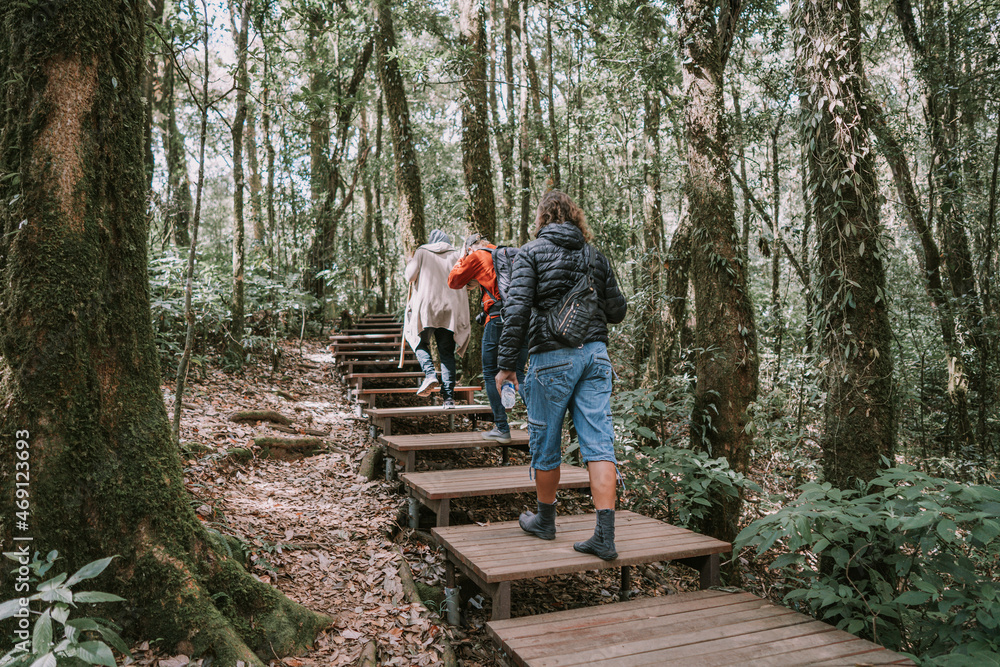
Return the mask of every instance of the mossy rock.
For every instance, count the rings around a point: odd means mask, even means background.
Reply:
[[[415,585],[421,599],[426,606],[434,608],[441,608],[445,602],[445,597],[443,588],[430,585],[419,581],[415,581]]]
[[[227,451],[225,459],[237,463],[245,463],[253,459],[253,453],[247,448],[238,447],[236,448],[232,448]]]

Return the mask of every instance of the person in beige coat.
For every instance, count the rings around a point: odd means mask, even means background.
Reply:
[[[428,243],[419,247],[407,264],[404,276],[412,285],[412,294],[407,305],[404,320],[404,336],[414,352],[425,376],[417,391],[417,396],[427,396],[440,384],[444,408],[454,407],[454,392],[456,372],[455,354],[464,355],[471,331],[467,292],[465,288],[454,290],[448,286],[448,276],[452,268],[460,258],[460,254],[451,244],[449,235],[435,228],[430,234]],[[430,341],[432,336],[436,342],[442,367],[440,383],[430,353]]]

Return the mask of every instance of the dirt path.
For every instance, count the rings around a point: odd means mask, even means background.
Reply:
[[[344,388],[333,375],[332,359],[317,342],[284,346],[280,371],[250,366],[239,375],[212,369],[193,379],[183,403],[181,441],[185,452],[185,482],[197,501],[196,510],[209,528],[238,538],[247,547],[250,572],[298,602],[336,618],[334,626],[319,637],[313,652],[271,664],[335,666],[354,663],[368,641],[377,641],[379,665],[433,665],[441,662],[443,639],[450,641],[463,666],[499,667],[508,664],[494,649],[484,629],[488,608],[480,609],[475,589],[465,590],[464,629],[452,628],[442,620],[433,601],[426,607],[407,603],[398,574],[398,548],[402,549],[417,581],[439,587],[445,573],[441,554],[396,524],[407,503],[398,482],[366,481],[355,474],[368,444],[366,423],[355,417]],[[618,586],[615,570],[515,584],[513,612],[515,616],[613,601]],[[295,437],[275,430],[268,422],[241,424],[228,420],[236,410],[275,410],[292,419],[293,430],[328,431],[326,452],[291,462],[260,458],[238,461],[227,455],[234,449],[251,448],[255,436]],[[469,502],[462,510],[471,521],[506,520],[534,501],[530,498],[509,496]],[[202,664],[185,656],[164,655],[145,643],[134,652],[138,664],[171,667]],[[566,496],[559,499],[565,511],[589,511],[585,497]],[[497,462],[473,460],[496,453],[474,453],[452,463],[489,465]],[[641,577],[635,577],[636,593],[661,594]],[[168,410],[172,410],[173,386],[163,385]]]

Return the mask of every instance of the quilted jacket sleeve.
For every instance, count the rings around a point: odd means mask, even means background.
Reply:
[[[498,365],[501,370],[515,370],[521,346],[526,345],[532,310],[535,299],[538,281],[537,270],[533,254],[525,246],[514,260],[512,277],[507,299],[504,304],[503,311],[504,324],[498,351]]]
[[[601,258],[605,271],[604,310],[608,324],[616,324],[623,321],[627,312],[627,300],[620,290],[618,284],[617,279],[612,266],[605,256],[601,253]]]

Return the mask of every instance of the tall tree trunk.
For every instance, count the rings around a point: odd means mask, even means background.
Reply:
[[[469,206],[467,212],[467,222],[469,229],[477,230],[491,240],[495,238],[496,226],[496,209],[494,196],[492,162],[489,144],[489,110],[486,81],[487,77],[486,44],[485,27],[479,0],[460,0],[460,39],[466,58],[462,102],[462,147],[465,182],[469,197]]]
[[[661,118],[660,95],[657,81],[644,81],[644,98],[643,132],[644,146],[643,175],[644,179],[643,206],[643,285],[648,295],[646,302],[638,311],[645,322],[644,330],[635,347],[640,360],[646,360],[645,376],[650,384],[657,382],[667,369],[661,337],[664,327],[661,305],[660,276],[662,263],[660,253],[663,220],[661,204],[660,130]],[[660,43],[660,24],[662,20],[650,3],[643,3],[637,12],[643,56],[651,61]]]
[[[736,130],[737,158],[739,162],[741,179],[745,183],[747,179],[746,162],[746,149],[745,142],[746,130],[744,126],[738,86],[734,84],[732,88],[732,96],[734,108],[734,116],[737,126]],[[749,241],[751,222],[751,215],[747,192],[741,190],[742,194],[741,248],[744,255],[749,256]]]
[[[329,165],[330,125],[328,98],[329,93],[328,60],[325,36],[326,17],[321,9],[312,8],[308,14],[306,53],[309,65],[309,141],[310,163],[310,189],[313,206],[318,208],[324,199],[332,194],[328,192],[329,181],[328,176]]]
[[[681,352],[691,345],[693,336],[688,323],[688,310],[687,305],[690,281],[692,220],[690,215],[684,215],[681,220],[672,238],[663,275],[663,291],[667,306],[667,315],[665,326],[663,359],[665,367],[668,371],[675,368],[679,362]]]
[[[335,106],[337,114],[337,135],[333,154],[325,163],[327,183],[324,188],[324,194],[318,205],[314,237],[308,252],[309,267],[307,285],[318,299],[324,299],[325,281],[317,275],[331,266],[336,252],[338,226],[347,208],[353,200],[354,191],[367,159],[367,147],[359,151],[350,183],[345,185],[341,175],[341,166],[350,145],[353,111],[373,49],[373,41],[367,40],[357,54],[351,76],[346,82],[337,81],[337,102]],[[342,194],[338,202],[336,196],[341,190]]]
[[[771,234],[773,241],[773,250],[771,258],[771,320],[775,361],[772,376],[772,386],[776,386],[780,376],[784,323],[780,293],[781,261],[781,248],[784,243],[780,224],[780,157],[778,141],[785,111],[781,110],[771,134],[771,153],[770,168],[772,210],[771,219]]]
[[[244,331],[244,294],[245,240],[243,146],[244,123],[247,115],[247,96],[249,85],[249,77],[247,67],[247,53],[249,22],[249,0],[238,0],[237,4],[230,6],[235,28],[237,11],[240,17],[239,24],[234,40],[236,46],[237,68],[235,81],[236,91],[236,110],[231,132],[233,145],[233,180],[234,186],[232,256],[232,295],[230,319],[230,358],[243,362],[242,340]]]
[[[373,0],[373,5],[377,30],[375,41],[380,81],[385,98],[394,150],[394,169],[398,200],[398,230],[405,256],[411,256],[420,245],[426,242],[424,211],[420,175],[414,147],[404,83],[396,59],[396,39],[393,24],[390,0]]]
[[[952,21],[944,0],[925,0],[921,12],[921,34],[914,19],[912,5],[907,1],[899,0],[893,4],[905,40],[914,58],[917,73],[923,88],[925,115],[927,119],[932,160],[927,176],[932,188],[939,197],[937,223],[942,235],[942,255],[949,280],[956,318],[955,340],[959,348],[971,348],[974,356],[973,382],[979,394],[980,401],[988,400],[986,365],[987,345],[982,332],[982,310],[979,301],[965,220],[962,172],[959,164],[957,103],[958,83],[961,79],[955,59],[955,46],[948,33]],[[961,423],[958,438],[968,446],[974,446],[976,437],[969,424]],[[959,357],[954,357],[959,376],[965,378]]]
[[[363,256],[362,286],[367,294],[373,283],[373,272],[374,264],[378,261],[377,254],[368,251],[373,247],[372,243],[374,234],[375,214],[373,197],[371,167],[366,167],[362,176],[363,230],[362,238]],[[369,143],[368,109],[362,107],[358,116],[359,122],[359,150],[367,150]]]
[[[154,103],[156,95],[157,63],[157,54],[161,48],[157,47],[148,48],[144,85],[145,112],[144,121],[144,163],[147,190],[151,190],[155,167],[152,132]],[[161,25],[164,7],[164,0],[153,0],[147,3],[147,20],[150,25]],[[168,56],[165,60],[169,64],[172,58]]]
[[[695,361],[697,380],[691,423],[693,445],[718,457],[725,457],[735,471],[747,473],[752,440],[747,431],[747,407],[756,398],[758,381],[757,335],[747,280],[746,257],[741,250],[735,221],[734,198],[730,178],[730,154],[723,99],[723,75],[740,7],[738,2],[716,4],[707,0],[684,0],[680,9],[679,34],[683,64],[683,84],[687,102],[685,111],[688,169],[685,192],[692,221],[691,274],[696,304],[696,346],[701,350]],[[742,498],[713,498],[713,510],[702,528],[709,534],[730,542],[736,535]]]
[[[190,245],[190,240],[188,228],[191,220],[192,202],[185,144],[185,138],[178,125],[176,115],[177,101],[175,97],[175,65],[172,58],[168,58],[164,70],[164,98],[161,107],[164,120],[164,150],[166,161],[169,193],[166,210],[168,223],[173,232],[174,243],[179,247],[186,247]]]
[[[375,183],[374,192],[374,215],[376,227],[376,235],[378,251],[377,262],[377,270],[380,298],[378,306],[378,312],[385,312],[388,307],[389,296],[388,292],[387,259],[382,208],[382,181],[381,168],[383,120],[383,101],[380,94],[377,102],[375,151],[374,160],[375,169],[374,178]]]
[[[527,23],[528,0],[510,0],[518,3],[519,13],[520,73],[519,115],[518,120],[520,128],[519,136],[520,182],[520,214],[518,234],[518,245],[522,245],[528,241],[530,218],[530,201],[533,184],[531,163],[532,153],[529,114],[529,84],[528,67],[529,45]]]
[[[549,124],[549,132],[551,188],[556,189],[561,189],[558,127],[556,121],[554,97],[553,91],[554,83],[554,75],[552,29],[552,13],[551,0],[546,0],[546,47],[547,81],[547,97]]]
[[[186,265],[185,288],[185,306],[184,313],[186,326],[185,345],[179,362],[175,381],[174,408],[172,424],[172,432],[175,444],[180,447],[180,424],[184,393],[188,369],[194,346],[194,336],[196,320],[192,302],[199,226],[204,185],[205,165],[205,148],[207,136],[207,124],[209,104],[209,27],[206,21],[203,27],[203,39],[202,96],[199,105],[199,138],[198,169],[194,213],[191,223],[190,243]]]
[[[505,111],[506,121],[502,121],[499,114],[496,90],[498,83],[491,85],[491,102],[494,118],[494,131],[497,143],[498,159],[501,169],[503,200],[502,225],[498,225],[497,234],[505,241],[510,242],[514,237],[512,220],[515,200],[514,134],[516,129],[514,71],[513,67],[512,36],[513,32],[511,2],[516,0],[503,0],[502,17],[497,16],[497,0],[492,0],[494,33],[499,18],[503,26],[503,69],[506,93],[505,102]]]
[[[803,285],[806,291],[805,351],[812,353],[815,343],[815,315],[818,305],[812,283],[810,255],[809,251],[811,246],[810,238],[814,221],[812,209],[810,203],[808,169],[808,145],[803,143],[800,147],[800,172],[801,176],[800,191],[803,204],[803,220],[801,240],[799,251],[799,263],[801,267]],[[804,107],[804,96],[800,96],[800,105]]]
[[[259,30],[263,47],[263,72],[262,81],[263,85],[261,110],[263,139],[265,146],[267,177],[264,193],[267,223],[266,233],[271,235],[272,241],[275,241],[276,225],[275,196],[274,175],[275,151],[271,135],[272,108],[270,102],[270,96],[273,74],[271,68],[270,53],[266,30],[270,11],[268,3],[264,3],[262,10]],[[272,260],[270,268],[275,268]],[[269,255],[274,251],[269,248]]]
[[[967,396],[968,382],[963,370],[962,355],[955,337],[955,321],[950,299],[942,282],[941,269],[941,253],[932,231],[924,216],[923,209],[914,184],[906,157],[895,135],[889,127],[883,110],[878,100],[869,95],[864,102],[870,111],[871,128],[879,142],[879,146],[890,167],[897,195],[902,205],[911,228],[920,241],[920,257],[932,310],[936,314],[947,356],[948,392],[953,405],[959,443],[963,442],[972,432]]]
[[[853,488],[856,482],[873,479],[883,465],[882,456],[891,459],[895,444],[896,426],[893,396],[893,364],[890,346],[891,336],[885,290],[885,271],[881,258],[883,240],[875,159],[867,132],[867,119],[862,107],[864,74],[860,48],[860,1],[848,0],[839,8],[823,0],[800,0],[793,9],[799,88],[807,94],[803,102],[803,142],[809,147],[808,158],[811,210],[817,224],[819,262],[818,289],[821,294],[820,329],[824,334],[826,404],[824,429],[821,439],[825,479],[839,488]]]
[[[17,440],[25,442],[31,463],[31,519],[26,530],[4,517],[0,522],[0,539],[9,545],[16,536],[32,536],[32,551],[58,550],[61,564],[71,571],[93,560],[117,554],[99,585],[128,599],[128,608],[109,607],[130,636],[157,637],[169,651],[182,642],[190,655],[213,655],[217,665],[261,667],[273,657],[301,651],[331,619],[309,611],[249,575],[193,512],[161,395],[158,355],[151,326],[143,139],[144,2],[81,0],[63,5],[56,20],[45,22],[44,31],[31,25],[32,6],[6,3],[0,11],[2,24],[26,26],[25,30],[0,32],[0,77],[5,83],[5,102],[0,108],[0,171],[21,174],[20,183],[0,182],[0,197],[11,204],[0,209],[0,404],[0,457],[13,462]],[[0,493],[5,507],[14,507],[15,487],[12,464],[0,470]]]
[[[261,203],[261,195],[262,185],[257,151],[256,122],[254,114],[255,107],[248,107],[244,140],[246,144],[247,154],[247,163],[250,173],[249,183],[253,237],[253,246],[263,246],[266,239],[266,234]]]

